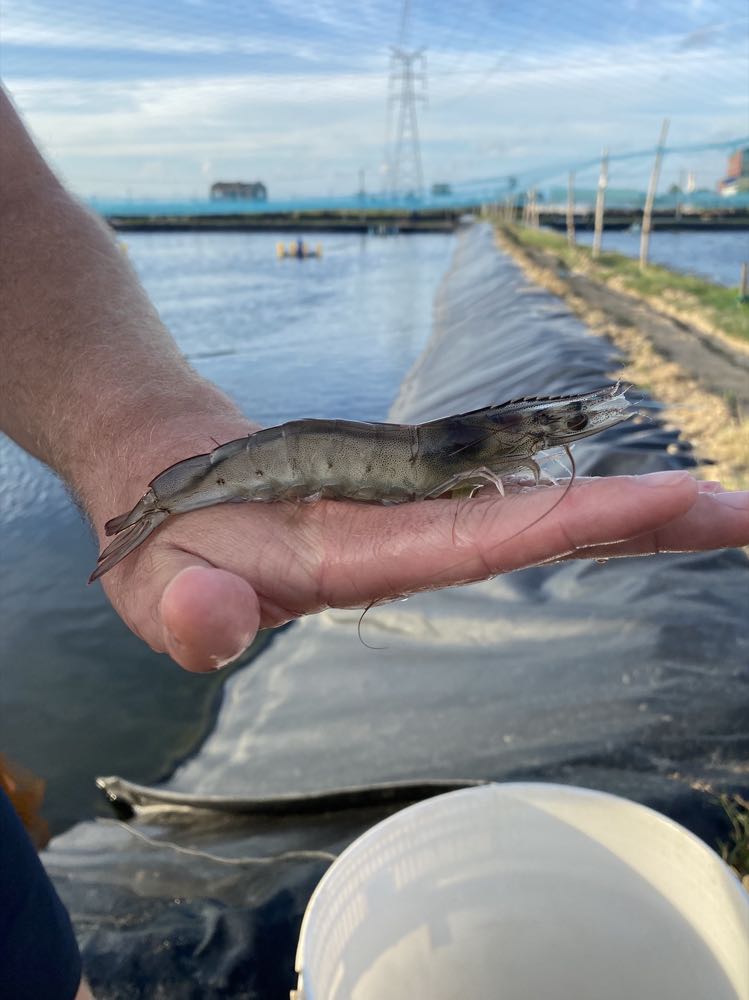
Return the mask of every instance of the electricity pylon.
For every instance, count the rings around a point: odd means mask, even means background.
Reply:
[[[394,46],[391,50],[388,105],[388,129],[386,157],[386,187],[391,196],[410,195],[420,198],[423,194],[423,175],[416,108],[417,102],[426,100],[426,58],[423,49],[410,51]],[[393,108],[397,104],[397,126],[395,138],[391,147],[390,138],[390,125]]]

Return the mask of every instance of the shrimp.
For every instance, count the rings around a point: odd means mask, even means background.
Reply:
[[[211,452],[186,458],[158,474],[133,509],[106,522],[105,534],[116,536],[100,555],[89,583],[101,577],[140,545],[168,517],[217,504],[231,502],[315,501],[321,498],[387,504],[433,499],[458,490],[470,495],[482,486],[492,485],[503,494],[503,478],[529,472],[538,485],[541,470],[534,456],[553,447],[564,447],[618,424],[637,414],[625,396],[626,389],[619,384],[576,395],[524,398],[418,424],[395,424],[326,419],[293,420],[220,445]]]

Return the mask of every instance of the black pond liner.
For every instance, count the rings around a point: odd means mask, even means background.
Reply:
[[[749,642],[746,621],[749,563],[741,550],[542,567],[373,609],[362,626],[368,648],[357,640],[357,613],[333,611],[296,623],[228,682],[216,726],[199,752],[156,789],[135,786],[120,778],[102,779],[101,786],[130,822],[100,820],[80,824],[53,841],[44,859],[74,920],[89,978],[97,998],[286,998],[295,981],[293,959],[303,910],[331,858],[367,828],[406,804],[452,789],[489,780],[545,780],[598,788],[650,805],[685,825],[713,846],[728,833],[724,811],[704,788],[748,794]],[[552,295],[529,284],[515,265],[495,249],[490,229],[479,226],[464,233],[436,301],[434,335],[394,404],[392,419],[413,422],[526,395],[577,392],[598,387],[615,374],[619,358],[607,342],[591,335]],[[692,464],[689,449],[656,420],[622,425],[575,447],[578,472],[597,475],[652,471]]]

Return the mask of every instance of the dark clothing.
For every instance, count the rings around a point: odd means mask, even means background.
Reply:
[[[73,1000],[77,991],[81,976],[81,959],[69,918],[38,856],[6,794],[0,788],[0,996],[6,1000]]]

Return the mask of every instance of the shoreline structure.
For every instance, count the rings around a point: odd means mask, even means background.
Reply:
[[[479,210],[476,205],[417,208],[375,208],[367,206],[331,209],[297,210],[264,208],[251,211],[228,208],[219,211],[210,203],[193,211],[168,210],[166,206],[155,206],[151,212],[140,210],[100,211],[109,225],[118,232],[243,231],[266,232],[285,231],[386,233],[453,232],[468,217],[474,218]],[[749,210],[708,210],[690,213],[661,209],[653,212],[652,230],[693,231],[749,230]],[[603,225],[609,229],[627,229],[641,221],[641,210],[635,211],[614,209],[606,212]],[[548,209],[539,212],[540,225],[560,229],[567,225],[564,212]],[[593,229],[593,216],[589,211],[576,214],[576,226],[580,229]]]
[[[155,214],[105,214],[105,220],[116,232],[175,232],[192,231],[297,232],[416,233],[421,232],[452,233],[461,223],[466,210],[453,208],[418,210],[374,210],[362,209],[319,211],[208,212],[183,215]]]
[[[728,312],[730,323],[722,323],[720,311],[703,306],[694,298],[677,290],[682,275],[657,266],[652,269],[668,285],[669,274],[673,276],[674,289],[665,288],[658,296],[642,293],[628,285],[617,272],[618,264],[627,271],[638,263],[620,255],[605,253],[595,262],[588,247],[569,246],[563,236],[499,222],[495,227],[496,241],[532,281],[561,297],[593,333],[607,338],[624,354],[620,377],[648,391],[667,406],[662,416],[694,445],[699,474],[708,479],[718,479],[728,488],[749,488],[749,305],[739,303],[736,290],[714,287],[718,292],[735,298],[735,314]]]

